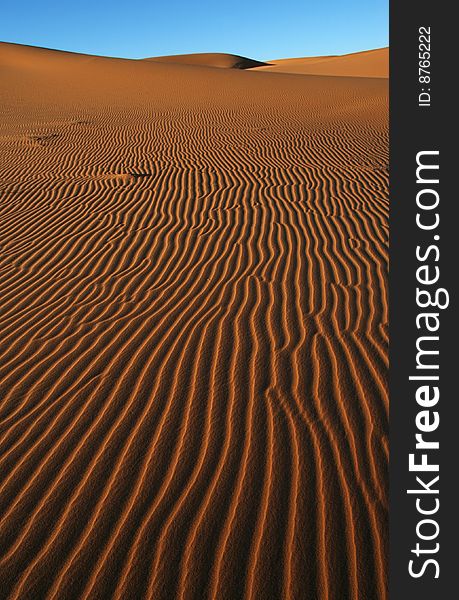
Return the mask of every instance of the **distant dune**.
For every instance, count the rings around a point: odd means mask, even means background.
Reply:
[[[365,77],[388,78],[389,74],[389,52],[388,48],[379,49],[338,56],[331,56],[300,58],[296,58],[277,60],[270,60],[268,66],[263,66],[260,71],[284,73],[319,75],[356,77]]]
[[[184,65],[206,66],[222,68],[247,69],[249,68],[267,66],[267,63],[262,62],[236,55],[221,53],[198,53],[196,54],[190,54],[167,56],[149,58],[144,60],[156,62],[186,64]]]
[[[0,597],[10,600],[41,599],[383,600],[387,598],[388,330],[387,280],[388,204],[388,84],[383,67],[387,49],[340,57],[275,61],[274,66],[247,68],[254,60],[215,54],[142,60],[104,58],[0,43],[0,536]]]

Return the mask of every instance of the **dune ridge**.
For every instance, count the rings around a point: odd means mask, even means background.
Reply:
[[[154,57],[148,58],[143,60],[154,62],[171,63],[175,63],[187,65],[202,66],[207,66],[223,68],[245,69],[268,66],[268,63],[263,62],[236,55],[224,53],[198,53],[194,54],[188,54]]]
[[[260,68],[261,71],[282,73],[336,76],[355,77],[364,77],[389,78],[389,48],[381,48],[379,49],[371,50],[343,55],[270,60],[268,64]]]
[[[91,598],[336,599],[387,598],[387,346],[388,133],[387,83],[384,79],[313,76],[76,56],[1,44],[0,63],[3,72],[0,156],[0,576],[3,598]]]

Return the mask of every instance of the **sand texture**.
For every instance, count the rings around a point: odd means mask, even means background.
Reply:
[[[110,59],[0,43],[0,550],[0,597],[10,600],[72,599],[233,600],[370,600],[386,598],[388,415],[387,381],[388,85],[386,78],[369,74],[368,53],[355,55],[340,68],[338,59],[314,63],[335,73],[294,74],[236,67],[240,57],[210,55],[203,61]]]

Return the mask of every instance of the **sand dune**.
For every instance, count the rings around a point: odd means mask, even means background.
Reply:
[[[363,52],[355,53],[339,56],[331,56],[299,58],[275,60],[270,60],[268,66],[261,67],[260,70],[270,72],[300,74],[321,75],[355,77],[365,77],[388,78],[389,74],[389,52],[388,48],[382,48]]]
[[[177,63],[186,65],[205,66],[224,68],[246,69],[250,68],[266,66],[268,64],[241,56],[223,53],[199,53],[195,54],[175,55],[170,56],[154,57],[143,60],[155,62],[173,63]]]
[[[387,504],[387,252],[388,198],[387,81],[381,78],[308,76],[162,62],[108,59],[1,44],[0,225],[0,564],[1,597],[18,600],[85,598],[354,600],[386,598]]]

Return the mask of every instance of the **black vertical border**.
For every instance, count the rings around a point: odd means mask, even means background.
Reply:
[[[458,598],[459,556],[458,513],[459,509],[459,419],[456,407],[459,403],[458,385],[455,380],[459,375],[458,357],[457,280],[459,273],[459,192],[453,180],[459,172],[458,127],[458,103],[455,99],[458,74],[456,44],[459,36],[454,34],[454,3],[431,1],[406,2],[390,0],[390,310],[390,553],[389,586],[390,600],[448,600]],[[413,556],[410,552],[417,542],[416,525],[420,518],[415,506],[415,498],[405,492],[412,487],[414,476],[408,471],[408,454],[414,450],[415,416],[419,409],[414,396],[417,385],[407,379],[415,370],[417,332],[415,322],[417,311],[415,298],[417,261],[415,255],[416,245],[429,242],[434,233],[422,233],[416,226],[416,153],[423,150],[439,150],[440,178],[440,228],[435,233],[440,234],[440,286],[449,290],[450,307],[440,311],[439,350],[440,400],[438,406],[441,424],[435,435],[441,444],[437,456],[440,466],[440,509],[436,517],[440,525],[439,552],[435,557],[441,566],[439,579],[432,578],[433,569],[428,569],[423,577],[415,579],[408,574],[408,562]],[[418,80],[418,31],[421,26],[431,27],[431,107],[418,107],[418,96],[421,86]]]

